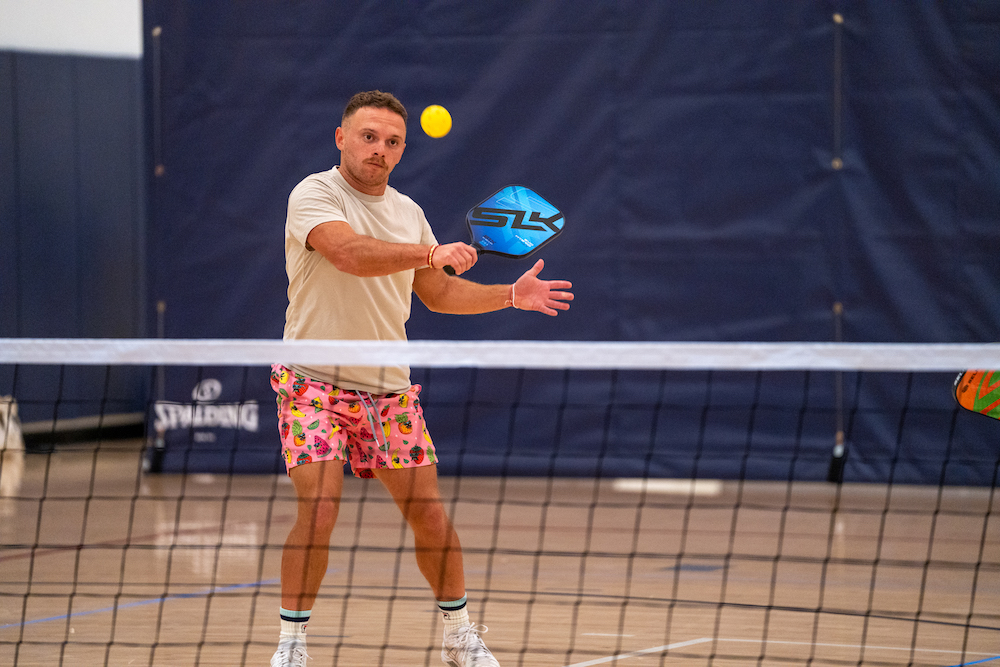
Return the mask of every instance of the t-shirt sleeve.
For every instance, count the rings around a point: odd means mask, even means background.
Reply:
[[[436,245],[438,242],[428,221],[421,207],[417,206],[418,216],[421,223],[421,234],[419,243],[423,245]]]
[[[295,187],[289,197],[286,226],[288,234],[305,246],[308,235],[319,224],[334,221],[349,221],[340,195],[316,180],[307,178]]]

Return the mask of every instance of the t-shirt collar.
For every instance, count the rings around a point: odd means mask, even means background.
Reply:
[[[382,202],[386,195],[369,195],[358,190],[348,183],[339,170],[339,166],[335,166],[331,169],[331,173],[334,180],[336,182],[348,192],[363,201],[372,202]]]

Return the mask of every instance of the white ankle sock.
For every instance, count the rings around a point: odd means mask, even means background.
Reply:
[[[305,642],[306,636],[306,627],[309,620],[310,612],[290,611],[282,609],[280,623],[281,626],[279,640],[280,642],[293,641]]]
[[[467,609],[463,607],[462,609],[446,611],[442,610],[444,625],[444,630],[445,634],[451,633],[458,628],[470,625],[470,623]]]

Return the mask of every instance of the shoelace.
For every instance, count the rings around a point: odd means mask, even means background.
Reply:
[[[287,662],[281,664],[288,664],[294,667],[304,667],[310,657],[307,653],[305,647],[299,645],[283,648],[278,651],[284,651]]]
[[[488,631],[488,627],[480,624],[473,624],[459,629],[456,634],[460,634],[460,646],[465,650],[471,652],[474,657],[484,657],[488,655],[492,655],[486,647],[480,635]]]

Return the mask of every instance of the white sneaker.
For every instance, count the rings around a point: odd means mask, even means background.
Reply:
[[[280,643],[270,662],[270,667],[306,667],[307,661],[309,657],[306,652],[306,648],[304,643],[296,641],[289,641]]]
[[[451,667],[500,667],[499,663],[485,645],[479,634],[487,631],[487,626],[470,624],[445,635],[441,656],[443,662]]]

